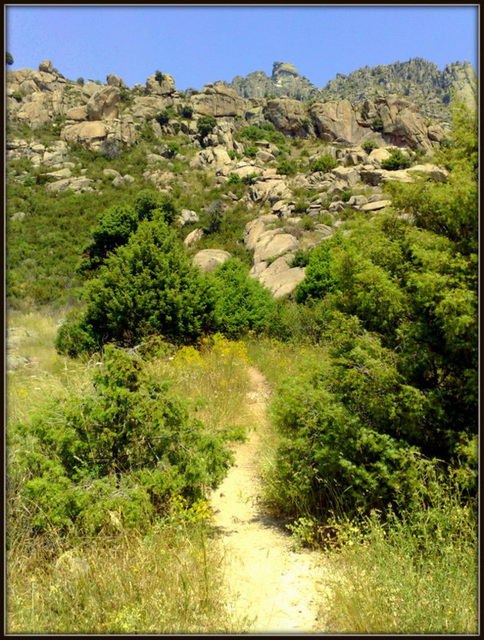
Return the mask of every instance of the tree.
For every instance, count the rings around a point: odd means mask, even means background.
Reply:
[[[275,302],[269,290],[258,281],[248,276],[249,268],[237,259],[230,259],[218,267],[213,274],[216,303],[216,327],[218,331],[231,338],[236,338],[250,331],[260,333],[266,331],[270,325],[275,308]]]
[[[197,121],[197,129],[200,134],[203,138],[212,133],[216,125],[216,118],[212,115],[202,115]]]
[[[14,60],[11,54],[12,53],[6,52],[6,64],[9,66],[13,64],[14,64]]]
[[[80,351],[87,346],[95,344],[98,350],[109,341],[122,346],[134,346],[150,335],[160,335],[176,344],[187,344],[195,342],[203,335],[211,331],[215,322],[214,312],[215,306],[214,293],[208,279],[192,263],[183,244],[165,222],[158,220],[143,220],[127,243],[108,256],[95,278],[86,283],[84,293],[86,306],[81,315],[65,323],[60,329],[56,343],[58,351],[73,354],[72,331],[84,336]]]
[[[106,211],[93,231],[93,242],[85,249],[86,258],[81,263],[78,270],[80,273],[97,269],[111,252],[128,242],[129,238],[137,230],[140,220],[159,218],[169,224],[173,221],[176,215],[176,210],[173,201],[169,196],[150,189],[144,189],[138,193],[133,206],[123,204],[115,205]]]
[[[408,155],[403,153],[401,149],[395,148],[397,149],[391,149],[390,156],[389,158],[382,160],[381,167],[385,170],[395,170],[406,169],[412,165],[412,159]]]

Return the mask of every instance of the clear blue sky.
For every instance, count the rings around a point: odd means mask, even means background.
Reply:
[[[235,75],[245,76],[258,69],[271,75],[273,61],[290,62],[317,87],[322,87],[338,73],[346,74],[366,65],[373,66],[420,57],[437,64],[439,69],[452,62],[468,60],[478,71],[478,5],[389,5],[385,6],[311,5],[262,6],[218,5],[38,5],[24,6],[6,4],[5,9],[7,48],[14,58],[13,70],[26,67],[36,70],[43,59],[50,59],[57,70],[71,81],[81,77],[104,81],[109,73],[116,73],[130,87],[137,83],[142,84],[157,70],[173,75],[177,89],[201,88],[207,83],[219,80],[231,81]]]

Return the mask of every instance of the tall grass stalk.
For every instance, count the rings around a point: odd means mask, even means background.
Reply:
[[[475,515],[470,507],[462,505],[448,487],[440,485],[438,498],[432,506],[421,505],[420,510],[404,514],[401,518],[391,515],[384,523],[376,513],[367,523],[364,533],[356,526],[342,548],[332,552],[331,558],[339,578],[333,585],[333,600],[330,615],[331,630],[338,633],[391,634],[477,634],[478,589],[477,527]]]
[[[108,634],[144,633],[163,634],[194,633],[228,633],[239,630],[225,608],[222,590],[222,559],[217,545],[211,544],[210,509],[205,501],[190,505],[175,499],[169,515],[152,526],[147,533],[125,528],[113,512],[110,531],[91,538],[78,538],[75,533],[61,538],[53,527],[48,536],[36,535],[19,523],[10,523],[7,559],[7,629],[9,633],[85,633]],[[171,393],[189,401],[190,411],[211,429],[217,430],[229,425],[250,426],[245,400],[248,389],[247,355],[244,343],[228,341],[216,335],[199,350],[186,347],[146,362],[146,369],[153,377],[172,381]],[[34,312],[26,316],[18,314],[9,318],[10,325],[17,328],[22,338],[15,347],[16,353],[29,358],[29,365],[8,373],[8,430],[15,429],[15,422],[29,419],[32,412],[57,397],[82,393],[83,388],[91,394],[91,371],[98,360],[74,360],[55,354],[53,345],[58,316]],[[9,447],[8,466],[17,464],[15,447]],[[11,500],[15,500],[15,486],[10,486]]]
[[[9,633],[85,633],[108,634],[150,633],[159,634],[230,632],[229,617],[224,607],[221,592],[221,574],[218,570],[221,561],[216,547],[209,544],[206,537],[210,535],[206,526],[187,526],[174,524],[157,527],[148,535],[124,531],[112,538],[104,537],[83,541],[53,560],[46,556],[40,542],[27,553],[20,540],[9,550],[7,592],[7,629]]]

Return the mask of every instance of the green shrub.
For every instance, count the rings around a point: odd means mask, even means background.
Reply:
[[[232,173],[231,173],[228,179],[226,184],[233,185],[241,184],[242,183],[242,179],[241,178],[238,174]]]
[[[378,144],[375,140],[370,139],[363,142],[361,146],[364,151],[369,154],[372,150],[377,149],[379,145]]]
[[[193,115],[194,110],[193,109],[190,105],[183,105],[182,109],[181,110],[181,116],[184,118],[191,119]]]
[[[274,308],[274,301],[269,290],[258,281],[248,276],[250,268],[237,259],[230,259],[215,270],[214,275],[214,285],[216,300],[216,322],[217,330],[230,338],[236,338],[250,331],[261,333],[266,332],[270,324]]]
[[[155,73],[155,80],[160,84],[162,83],[164,79],[164,75],[160,72],[162,71],[157,70]]]
[[[328,154],[324,154],[315,160],[310,164],[310,168],[311,172],[315,172],[320,171],[325,173],[330,171],[338,166],[338,162],[334,159]]]
[[[308,207],[308,205],[306,201],[302,200],[298,200],[297,202],[296,200],[294,207],[293,212],[297,214],[300,213],[305,213]]]
[[[258,151],[258,148],[254,146],[249,146],[245,151],[245,155],[248,157],[255,157]]]
[[[397,148],[398,149],[392,149],[390,157],[384,160],[382,160],[381,165],[382,169],[389,170],[393,170],[406,169],[412,165],[412,159],[408,155],[403,153],[402,150]]]
[[[212,289],[206,277],[192,263],[183,244],[162,220],[143,220],[127,243],[108,256],[95,278],[86,283],[84,293],[86,307],[76,324],[77,330],[86,331],[98,347],[108,342],[113,342],[122,346],[134,346],[150,335],[159,334],[175,343],[193,343],[214,327],[214,299]],[[68,332],[70,327],[65,327],[63,332]]]
[[[76,81],[76,83],[82,86],[85,84],[85,81],[83,77],[79,77]]]
[[[30,424],[20,425],[16,428],[16,439],[28,438],[31,446],[20,449],[14,471],[18,497],[17,509],[11,516],[21,518],[33,534],[50,532],[54,526],[58,535],[73,533],[94,535],[109,528],[114,513],[123,527],[147,530],[154,519],[167,514],[171,497],[175,495],[191,503],[203,497],[206,489],[214,488],[219,484],[232,460],[232,455],[223,445],[239,435],[234,429],[226,428],[213,435],[200,421],[189,417],[186,406],[169,392],[169,383],[148,377],[141,356],[107,345],[101,365],[94,370],[92,381],[93,391],[55,402],[35,415]]]
[[[350,519],[377,509],[384,511],[390,503],[409,506],[420,488],[421,476],[420,467],[425,467],[417,449],[402,440],[378,430],[362,420],[365,414],[363,406],[360,415],[345,403],[344,392],[332,385],[332,368],[325,363],[318,367],[313,362],[302,365],[298,375],[287,380],[281,387],[273,405],[273,414],[281,435],[281,443],[278,451],[273,482],[278,488],[278,496],[272,497],[286,514],[298,517],[309,513],[324,523],[330,516],[343,514]],[[346,380],[351,379],[351,368]]]
[[[170,116],[169,112],[165,109],[165,110],[158,112],[155,116],[155,120],[162,126],[168,124],[169,120],[170,120]]]
[[[276,170],[277,174],[282,175],[293,176],[297,174],[297,164],[293,161],[286,159],[282,159],[278,164]]]
[[[337,235],[332,238],[321,243],[317,248],[313,250],[309,256],[304,280],[299,283],[294,293],[294,299],[299,303],[304,303],[310,299],[321,299],[336,288],[336,280],[332,272],[332,262],[331,249],[341,242],[341,236]]]
[[[197,129],[199,133],[203,138],[212,133],[216,125],[216,118],[212,115],[202,115],[197,121]]]

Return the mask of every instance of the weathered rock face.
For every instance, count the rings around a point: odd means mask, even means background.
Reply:
[[[259,269],[255,266],[250,274],[271,290],[273,297],[276,299],[287,297],[293,294],[297,286],[305,278],[305,269],[300,267],[289,267],[294,256],[290,255],[285,255],[278,258],[271,264],[265,268]]]
[[[110,86],[115,86],[119,88],[125,88],[126,86],[124,81],[118,76],[114,74],[108,74],[107,77],[107,84]]]
[[[292,63],[274,62],[273,67],[272,74],[269,78],[264,71],[256,71],[250,74],[245,78],[238,76],[234,77],[231,83],[221,83],[235,90],[241,97],[248,98],[266,98],[271,95],[279,97],[284,96],[304,100],[313,95],[316,90],[315,86],[306,78],[300,75]]]
[[[212,115],[216,117],[243,117],[246,107],[245,101],[233,90],[217,84],[207,84],[203,89],[201,93],[192,97],[192,104],[195,112],[201,115]]]
[[[193,260],[194,264],[200,268],[202,272],[210,272],[216,269],[221,264],[222,264],[231,258],[231,254],[226,251],[217,249],[206,249],[201,251],[200,251],[194,256]]]
[[[87,119],[91,121],[96,121],[114,119],[119,116],[120,94],[119,89],[114,86],[107,86],[96,91],[88,101],[86,107]]]
[[[382,132],[387,141],[400,147],[407,146],[413,149],[420,147],[429,148],[433,146],[432,140],[429,136],[427,123],[418,112],[418,107],[409,101],[391,96],[375,102],[376,110],[381,119],[382,127]],[[433,138],[436,137],[434,132]]]
[[[48,73],[52,73],[53,67],[52,62],[49,60],[45,60],[39,64],[39,71]]]
[[[161,81],[157,80],[155,73],[146,80],[145,92],[149,95],[169,96],[175,93],[175,82],[172,76],[168,74],[162,74],[162,78]]]
[[[331,142],[339,142],[353,144],[357,144],[364,138],[367,133],[367,129],[358,124],[356,112],[348,100],[342,100],[337,102],[320,103],[316,103],[312,105],[309,111],[317,134],[321,139]]]
[[[284,135],[292,137],[307,138],[314,136],[314,130],[307,113],[303,105],[299,101],[288,98],[278,98],[280,99],[269,100],[263,109],[264,117],[274,125],[276,129],[283,133]]]

